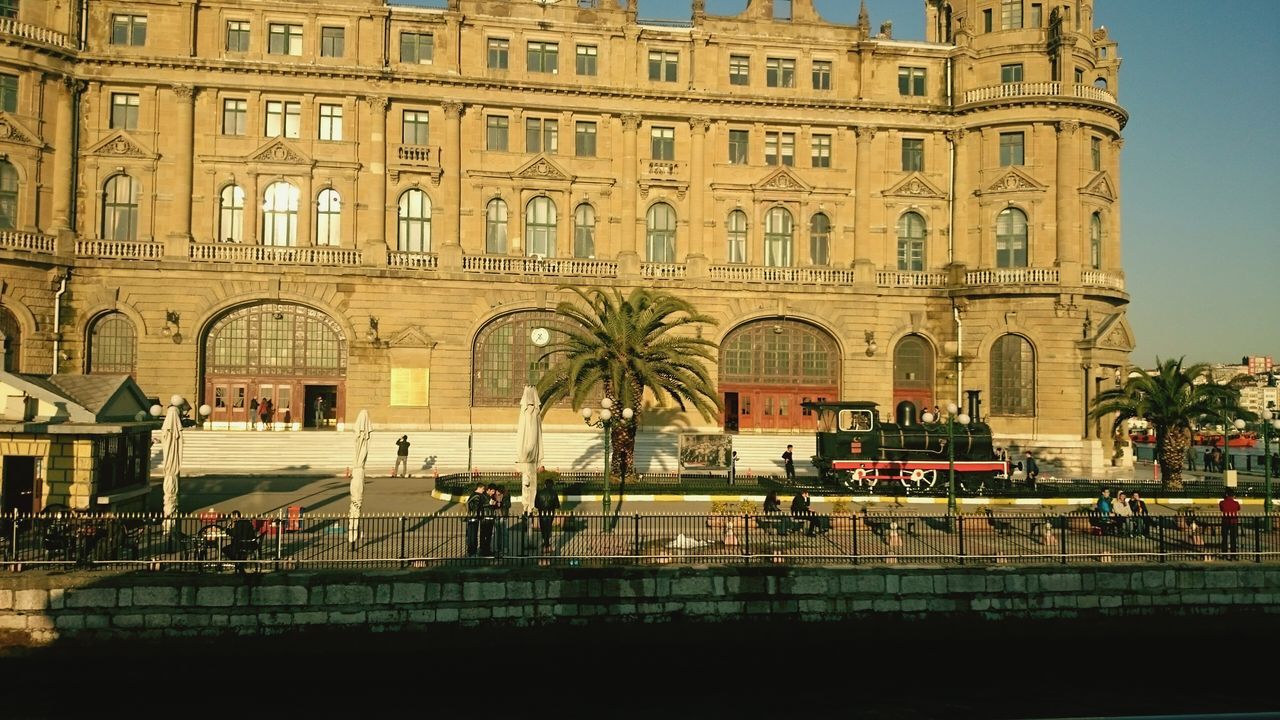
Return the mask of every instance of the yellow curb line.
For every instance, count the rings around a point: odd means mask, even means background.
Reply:
[[[957,504],[969,506],[1006,505],[1042,506],[1047,505],[1093,505],[1097,498],[956,498]],[[643,494],[624,496],[632,502],[701,502],[730,501],[763,502],[765,495],[714,495]],[[833,503],[842,501],[854,503],[945,504],[949,501],[944,497],[855,496],[823,496],[810,498],[813,504]],[[1220,500],[1213,498],[1163,498],[1157,504],[1168,505],[1216,505]],[[597,502],[603,499],[601,495],[561,495],[561,501],[586,502]],[[430,494],[433,498],[446,502],[464,502],[465,498],[433,489]],[[1262,505],[1266,502],[1260,498],[1236,498],[1243,505]],[[513,495],[512,502],[519,505],[522,498]]]

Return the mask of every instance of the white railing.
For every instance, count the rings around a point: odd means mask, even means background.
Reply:
[[[876,286],[881,287],[908,288],[910,287],[933,288],[946,286],[947,274],[943,272],[897,271],[876,271]]]
[[[1015,83],[1006,83],[965,91],[963,103],[967,104],[998,99],[1040,96],[1063,96],[1116,104],[1115,96],[1109,91],[1086,84],[1078,83],[1044,82],[1019,82]]]
[[[146,260],[161,259],[164,255],[164,243],[108,240],[92,239],[76,240],[75,248],[76,256],[117,259],[129,259]]]
[[[390,255],[389,263],[391,267],[413,269],[422,269],[433,270],[438,268],[438,256],[433,253],[421,253],[415,252],[393,251]]]
[[[1124,290],[1125,286],[1124,277],[1119,274],[1106,271],[1090,269],[1086,269],[1081,271],[1081,284],[1087,286],[1094,286],[1114,288],[1120,290]]]
[[[6,230],[0,232],[0,249],[40,253],[55,253],[55,240],[53,236],[37,233]]]
[[[1051,268],[1005,268],[971,271],[965,273],[965,284],[972,286],[997,285],[1052,284],[1059,284],[1059,270]]]
[[[854,280],[854,271],[850,269],[811,267],[765,267],[732,264],[734,265],[713,265],[708,268],[708,277],[713,280],[739,282],[787,283],[800,284],[852,284]]]
[[[612,261],[570,258],[560,259],[553,258],[541,259],[535,257],[513,256],[474,255],[463,257],[463,271],[503,274],[568,276],[617,277],[617,263]]]
[[[0,34],[10,35],[42,43],[68,48],[74,47],[70,44],[66,34],[45,28],[21,22],[11,18],[0,18]]]
[[[222,243],[202,244],[192,243],[190,247],[190,259],[199,262],[240,262],[340,266],[357,266],[361,264],[362,255],[359,250],[333,247],[300,247],[249,245],[234,243]]]
[[[670,177],[683,175],[684,163],[679,161],[652,160],[648,161],[647,171],[648,175],[656,177]]]
[[[440,161],[440,148],[433,146],[407,145],[400,145],[397,149],[397,158],[401,161],[418,164],[438,165]]]
[[[682,264],[670,263],[641,263],[641,275],[646,279],[683,279],[686,275],[686,266]]]

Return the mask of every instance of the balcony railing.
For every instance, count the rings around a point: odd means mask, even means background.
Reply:
[[[414,252],[394,251],[390,253],[389,262],[390,266],[397,268],[434,270],[438,268],[438,256],[433,253],[424,253]]]
[[[713,265],[708,268],[708,277],[713,280],[737,282],[793,283],[800,284],[852,284],[854,280],[854,271],[850,269],[811,267],[764,267],[732,264],[734,265]]]
[[[228,243],[199,244],[193,243],[190,247],[190,259],[199,262],[238,262],[338,266],[357,266],[361,264],[361,252],[355,249],[331,247],[291,247],[252,245]]]
[[[965,284],[972,286],[1005,285],[1050,284],[1059,284],[1059,270],[1052,268],[1003,268],[965,272]]]
[[[1089,269],[1081,271],[1081,284],[1086,286],[1105,287],[1111,288],[1119,290],[1124,290],[1125,286],[1124,277],[1120,274],[1099,270]]]
[[[1043,97],[1068,97],[1116,104],[1115,96],[1109,91],[1086,84],[1078,83],[1046,82],[1014,82],[974,89],[964,92],[964,104],[1010,98]]]
[[[876,285],[880,287],[903,288],[936,288],[945,286],[948,277],[945,272],[895,271],[877,271],[876,276]]]
[[[439,166],[441,148],[432,146],[412,145],[399,145],[396,152],[398,160],[405,164],[416,165]]]
[[[683,174],[684,168],[684,163],[680,161],[650,160],[647,166],[647,174],[652,177],[657,178],[677,177]]]
[[[39,253],[55,253],[55,241],[54,237],[37,233],[6,230],[0,232],[0,250],[8,250]]]
[[[74,48],[66,34],[38,26],[20,22],[11,18],[0,18],[0,34],[13,36],[46,44],[67,48]]]
[[[683,279],[686,274],[686,267],[684,264],[672,263],[641,263],[641,275],[646,279]]]
[[[76,255],[80,257],[88,257],[110,259],[148,260],[158,260],[164,256],[164,243],[128,241],[88,239],[76,241],[75,246]]]
[[[463,271],[500,274],[611,277],[617,277],[617,263],[613,261],[573,258],[558,259],[554,258],[542,259],[536,257],[481,255],[463,256]]]

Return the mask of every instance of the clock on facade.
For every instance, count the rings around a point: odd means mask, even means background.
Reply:
[[[532,329],[531,334],[531,340],[533,344],[539,347],[545,347],[550,341],[550,333],[548,329],[540,327]]]

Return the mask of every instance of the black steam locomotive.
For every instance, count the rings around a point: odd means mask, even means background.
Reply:
[[[953,459],[958,491],[971,493],[1008,477],[1009,464],[994,457],[991,427],[977,419],[979,404],[977,391],[969,391],[968,400],[971,422],[965,426],[956,421],[951,429],[955,455],[948,450],[948,422],[933,418],[930,424],[917,419],[915,406],[906,400],[897,405],[895,422],[881,422],[876,403],[863,401],[838,402],[832,401],[802,403],[817,419],[816,454],[811,458],[824,483],[858,491],[874,491],[879,482],[900,483],[909,492],[946,491],[948,475]]]

